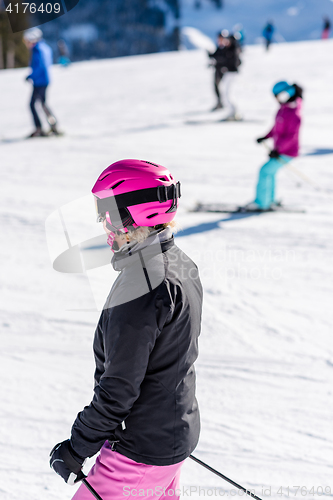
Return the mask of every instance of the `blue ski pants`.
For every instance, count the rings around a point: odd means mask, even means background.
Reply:
[[[278,158],[272,158],[264,165],[260,168],[259,176],[256,193],[256,197],[255,202],[263,209],[269,208],[271,204],[275,202],[275,177],[278,170],[291,161],[293,157],[285,155],[282,155]]]

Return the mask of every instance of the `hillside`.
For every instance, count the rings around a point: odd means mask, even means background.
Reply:
[[[268,19],[273,19],[277,30],[275,38],[276,42],[316,39],[320,38],[322,26],[322,16],[327,15],[333,18],[333,4],[331,0],[302,0],[298,1],[292,0],[253,0],[224,0],[222,9],[217,9],[210,0],[200,0],[201,9],[195,9],[195,0],[181,0],[181,21],[183,26],[189,26],[197,28],[214,40],[217,32],[225,28],[231,30],[233,26],[239,23],[243,24],[246,35],[246,42],[252,44],[258,41],[261,36],[263,28]]]
[[[179,42],[179,35],[176,21],[179,15],[179,7],[178,0],[162,0],[158,2],[151,2],[147,0],[115,0],[111,2],[107,0],[100,0],[96,3],[89,0],[80,0],[79,4],[72,10],[65,15],[41,26],[45,34],[45,38],[50,42],[56,52],[56,42],[61,38],[65,39],[69,47],[72,61],[100,58],[106,58],[159,52],[169,50],[177,50]]]

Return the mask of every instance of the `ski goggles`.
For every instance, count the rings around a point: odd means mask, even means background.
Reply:
[[[166,213],[171,213],[177,211],[177,201],[181,196],[181,190],[180,181],[169,186],[161,185],[156,187],[143,189],[124,193],[114,196],[103,198],[98,198],[95,194],[95,204],[99,222],[106,221],[106,227],[112,232],[126,230],[121,232],[128,232],[127,228],[131,226],[135,228],[138,227],[134,221],[128,207],[140,204],[155,202],[164,203],[172,200],[171,206]]]
[[[100,222],[105,223],[108,230],[112,232],[116,235],[120,235],[128,232],[128,227],[139,227],[135,224],[131,215],[127,209],[123,208],[117,208],[115,201],[114,204],[116,206],[112,206],[105,212],[99,212],[99,205],[98,200],[95,196],[95,203],[97,215],[97,222],[100,223]]]

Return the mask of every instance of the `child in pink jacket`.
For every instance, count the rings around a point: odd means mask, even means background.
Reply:
[[[298,156],[299,150],[299,133],[301,122],[302,94],[302,89],[296,84],[291,85],[283,81],[276,84],[273,88],[273,93],[281,106],[276,116],[275,123],[271,131],[264,137],[257,139],[258,144],[271,137],[274,142],[274,147],[269,155],[270,159],[260,170],[256,193],[256,198],[254,202],[248,205],[249,209],[269,210],[276,203],[275,196],[275,176],[278,170],[294,158]]]

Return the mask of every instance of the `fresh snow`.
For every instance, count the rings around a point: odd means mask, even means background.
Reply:
[[[215,45],[211,38],[210,38],[204,34],[199,30],[195,28],[186,26],[182,28],[181,33],[181,50],[204,49],[213,53],[216,49]]]
[[[75,492],[50,470],[47,457],[54,444],[67,438],[77,413],[91,400],[93,385],[92,339],[98,318],[93,295],[97,282],[104,286],[109,267],[104,267],[89,276],[54,272],[46,241],[45,220],[60,207],[88,195],[100,171],[119,158],[141,158],[166,165],[182,183],[183,198],[177,219],[181,228],[175,242],[199,264],[205,296],[199,359],[197,363],[197,392],[202,418],[202,433],[195,455],[242,485],[254,489],[258,496],[279,499],[279,488],[295,498],[294,486],[306,486],[296,497],[308,499],[320,497],[320,487],[333,489],[333,431],[332,258],[333,174],[332,41],[282,44],[267,54],[260,45],[246,48],[240,73],[232,94],[245,121],[238,123],[220,123],[208,111],[215,103],[212,86],[213,74],[204,51],[169,53],[72,64],[68,69],[54,67],[49,100],[66,135],[59,138],[22,140],[32,129],[28,106],[31,87],[24,81],[27,69],[0,72],[0,121],[2,273],[1,325],[0,496],[2,500],[69,500]],[[270,130],[277,107],[270,92],[273,83],[284,78],[305,87],[302,155],[291,164],[322,189],[316,189],[286,170],[278,173],[278,196],[288,205],[307,209],[307,214],[276,213],[232,217],[227,214],[197,214],[189,211],[198,200],[243,203],[253,200],[258,171],[268,154],[254,139]],[[188,459],[183,468],[184,499],[193,485],[192,497],[232,495],[228,484]],[[78,228],[87,223],[83,212],[77,211]],[[193,489],[202,486],[201,495]]]

